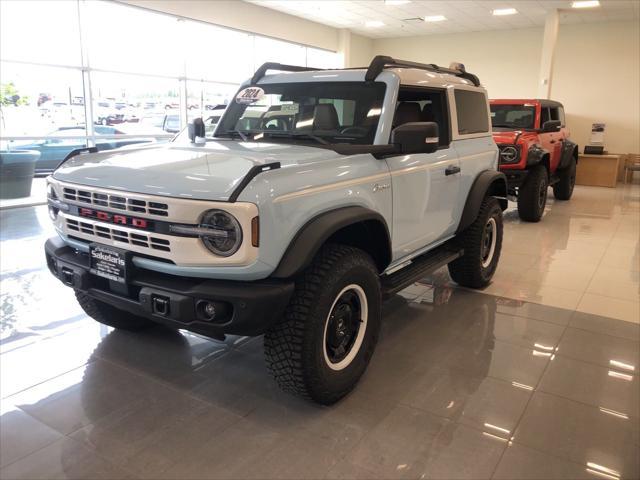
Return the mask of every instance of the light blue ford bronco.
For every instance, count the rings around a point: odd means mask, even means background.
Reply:
[[[75,291],[79,303],[89,316],[111,327],[134,330],[158,323],[220,339],[226,335],[263,336],[267,365],[282,389],[331,405],[350,391],[364,372],[376,346],[381,320],[381,300],[446,264],[454,282],[475,289],[489,284],[498,264],[503,234],[502,211],[507,207],[506,177],[497,170],[498,150],[492,138],[487,95],[477,78],[458,63],[447,68],[378,56],[365,69],[323,70],[266,63],[240,89],[211,134],[198,119],[170,143],[75,155],[67,159],[48,180],[49,212],[58,234],[44,245],[50,272]]]

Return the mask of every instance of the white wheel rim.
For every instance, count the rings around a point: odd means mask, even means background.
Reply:
[[[491,243],[488,255],[487,255],[486,259],[482,261],[482,267],[487,268],[491,263],[495,252],[497,237],[497,225],[495,220],[492,216],[487,223],[484,229],[489,229],[492,235],[491,238]],[[484,242],[484,236],[483,239]]]
[[[339,371],[344,369],[351,364],[354,359],[357,355],[363,342],[367,327],[368,315],[368,306],[366,294],[362,288],[356,284],[350,284],[342,289],[335,297],[325,321],[322,343],[324,359],[327,366],[334,371]],[[343,294],[349,290],[353,290],[359,300],[361,315],[359,328],[354,342],[345,358],[338,362],[332,362],[329,357],[327,349],[327,330],[330,322],[330,318],[336,304]]]

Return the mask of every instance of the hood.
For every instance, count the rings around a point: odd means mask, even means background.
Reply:
[[[512,144],[516,142],[519,137],[524,133],[520,130],[506,130],[502,131],[498,130],[493,130],[492,135],[493,133],[493,138],[496,144]]]
[[[252,167],[280,161],[282,168],[335,158],[340,156],[332,150],[298,145],[231,141],[208,141],[204,146],[172,143],[123,149],[73,157],[54,172],[53,177],[59,181],[131,192],[155,195],[209,200],[226,201]]]

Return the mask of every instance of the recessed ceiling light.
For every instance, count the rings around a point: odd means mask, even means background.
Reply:
[[[442,15],[435,15],[431,16],[426,16],[424,19],[425,22],[438,22],[446,20],[446,17]]]
[[[394,6],[401,5],[409,3],[411,3],[411,0],[384,0],[385,5]]]
[[[366,21],[365,24],[366,27],[374,28],[377,27],[381,27],[385,25],[384,22],[377,20],[374,20],[370,21]]]
[[[601,6],[599,0],[579,0],[577,1],[573,1],[571,5],[572,8],[589,8],[597,7]]]
[[[516,9],[514,8],[505,8],[503,9],[494,9],[491,13],[495,16],[499,16],[512,15],[518,13]]]

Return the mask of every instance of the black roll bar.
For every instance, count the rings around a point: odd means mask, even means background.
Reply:
[[[463,64],[458,64],[459,68],[449,68],[441,67],[435,64],[426,64],[415,62],[395,59],[389,56],[380,55],[375,57],[370,64],[365,75],[365,81],[374,81],[381,72],[386,68],[412,68],[429,71],[437,73],[442,73],[451,74],[469,80],[476,86],[480,86],[479,78],[475,75],[466,71]]]

